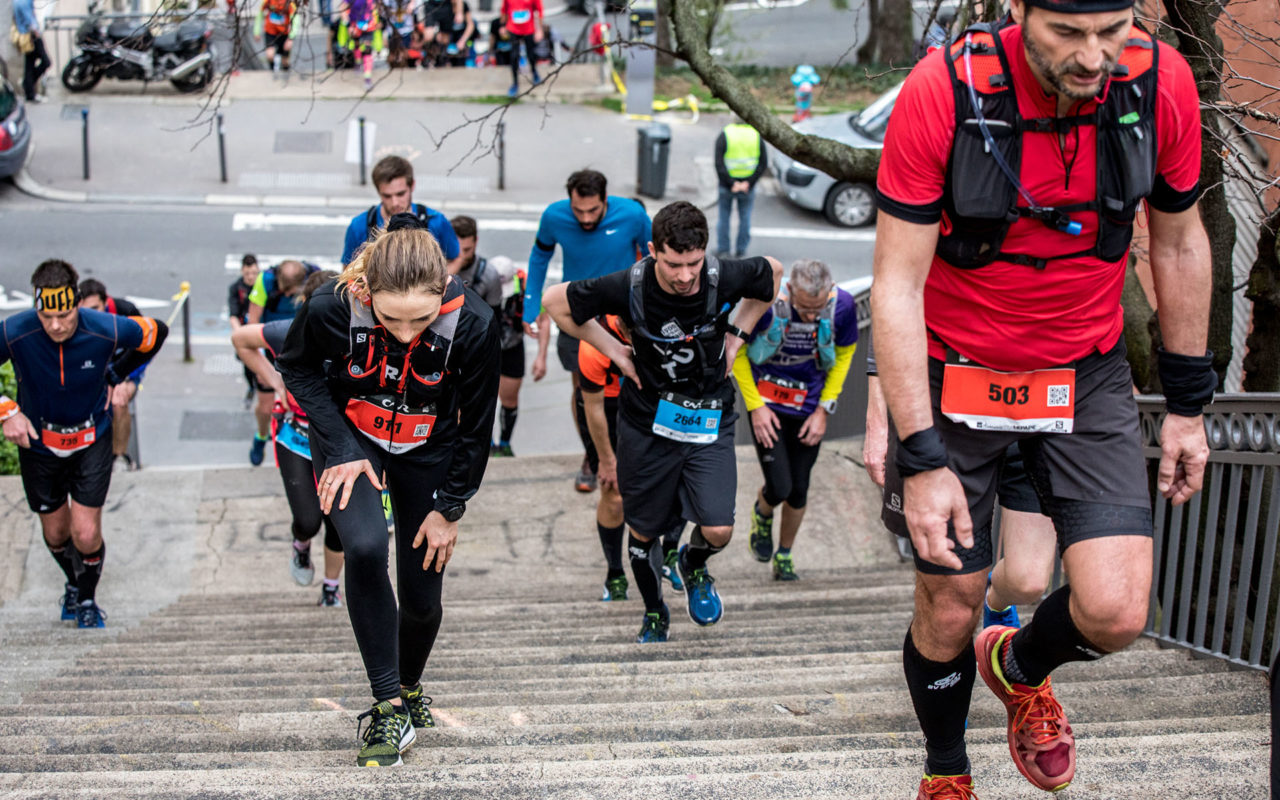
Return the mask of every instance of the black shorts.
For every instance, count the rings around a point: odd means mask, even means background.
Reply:
[[[975,540],[973,549],[955,548],[964,567],[957,571],[915,558],[918,571],[933,574],[963,574],[989,569],[993,562],[991,526],[1001,465],[1008,447],[1017,444],[1042,511],[1054,520],[1060,552],[1078,541],[1108,535],[1152,535],[1151,511],[1147,469],[1141,446],[1138,414],[1123,339],[1107,353],[1092,353],[1076,363],[1076,397],[1074,430],[1068,434],[1032,434],[975,430],[944,417],[939,408],[943,370],[942,362],[930,358],[929,371],[934,424],[947,443],[949,466],[960,479],[968,499]],[[909,536],[902,508],[902,481],[896,470],[897,433],[890,419],[882,520],[891,531],[901,536]]]
[[[509,348],[505,348],[500,351],[500,375],[503,377],[519,379],[523,378],[525,374],[525,356],[524,345],[521,341],[518,345]]]
[[[572,337],[563,332],[558,332],[556,340],[556,351],[563,369],[570,374],[578,374],[578,356],[579,340]]]
[[[61,457],[45,452],[36,452],[29,448],[19,448],[18,453],[21,476],[29,507],[33,512],[42,514],[56,511],[66,503],[68,495],[78,504],[90,508],[100,508],[105,504],[110,482],[113,458],[111,428],[107,427],[90,447],[66,457]]]
[[[1012,444],[1006,450],[999,474],[999,480],[997,492],[997,501],[1001,508],[1014,511],[1038,514],[1042,513],[1040,503],[1033,487],[1020,449],[1016,444]]]
[[[618,485],[623,499],[625,523],[642,536],[658,537],[684,520],[708,527],[731,526],[734,521],[737,472],[733,422],[723,426],[715,443],[700,445],[671,441],[635,426],[625,415],[619,412],[617,426]]]
[[[276,49],[278,53],[283,54],[287,43],[289,39],[288,32],[280,34],[264,34],[264,44],[265,48],[272,48]]]
[[[808,417],[781,413],[776,413],[779,425],[774,446],[767,448],[753,437],[753,441],[764,478],[763,494],[766,502],[775,507],[785,502],[793,508],[800,509],[806,506],[811,472],[820,451],[821,442],[811,445],[803,444],[800,440],[800,431]]]

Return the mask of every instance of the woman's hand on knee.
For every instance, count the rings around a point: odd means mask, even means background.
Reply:
[[[425,542],[427,546],[424,556],[423,569],[428,571],[434,559],[436,565],[436,571],[441,572],[452,556],[457,537],[457,523],[448,521],[438,512],[433,510],[425,518],[413,541],[413,548],[417,549]]]
[[[341,490],[341,498],[338,504],[338,510],[345,510],[356,482],[364,474],[375,488],[381,491],[382,485],[370,462],[366,458],[361,460],[332,465],[325,469],[320,478],[317,489],[321,509],[326,514],[331,514],[334,500]]]

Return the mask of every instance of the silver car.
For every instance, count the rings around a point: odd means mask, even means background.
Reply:
[[[786,198],[799,207],[822,212],[832,224],[848,227],[857,227],[871,224],[876,214],[874,185],[838,181],[825,173],[800,163],[771,148],[770,166]],[[902,85],[898,85],[883,94],[862,111],[813,117],[793,125],[797,131],[835,140],[856,148],[882,148],[888,119]]]
[[[25,113],[25,107],[20,95],[4,77],[0,76],[0,178],[10,177],[20,171],[26,160],[31,138],[31,129]]]

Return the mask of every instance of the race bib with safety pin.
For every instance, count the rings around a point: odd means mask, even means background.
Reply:
[[[45,423],[41,432],[41,442],[58,457],[67,457],[92,445],[96,440],[96,427],[94,421],[91,419],[79,424],[68,426]]]
[[[1071,433],[1073,429],[1075,393],[1075,369],[1067,367],[1019,372],[1002,372],[964,362],[962,358],[950,355],[944,369],[941,409],[946,417],[976,430],[1028,433]]]
[[[805,403],[808,392],[807,386],[804,382],[777,377],[770,375],[764,375],[757,382],[758,392],[765,401],[790,409],[801,410]]]
[[[718,439],[722,409],[720,400],[697,400],[668,392],[660,395],[652,429],[656,435],[678,442],[697,444],[712,444]]]

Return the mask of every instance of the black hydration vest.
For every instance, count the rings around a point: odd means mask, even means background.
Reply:
[[[1153,191],[1156,167],[1155,110],[1159,49],[1149,34],[1134,25],[1101,101],[1092,114],[1057,118],[1024,119],[1020,114],[1008,62],[999,32],[1006,22],[973,25],[948,47],[945,57],[955,94],[956,128],[946,175],[943,222],[935,253],[950,265],[964,269],[980,268],[998,260],[1044,269],[1048,260],[1092,256],[1110,264],[1124,257],[1130,244],[1135,213],[1140,201]],[[1012,172],[1020,174],[1023,135],[1064,135],[1074,126],[1093,125],[1096,129],[1096,195],[1093,201],[1052,207],[1040,214],[1018,204],[1019,194],[990,153],[973,108],[965,60],[968,49],[974,85],[987,127]],[[1074,252],[1049,255],[1004,252],[1001,247],[1012,224],[1021,216],[1036,217],[1055,229],[1066,223],[1069,215],[1084,212],[1098,214],[1097,241]]]
[[[630,269],[629,303],[632,320],[632,344],[637,372],[646,390],[659,392],[674,391],[696,398],[703,398],[718,381],[729,309],[718,307],[719,260],[709,253],[705,258],[705,269],[702,278],[705,283],[706,301],[704,314],[693,332],[660,331],[656,334],[649,329],[644,306],[644,276],[654,259],[647,257],[635,263]]]

